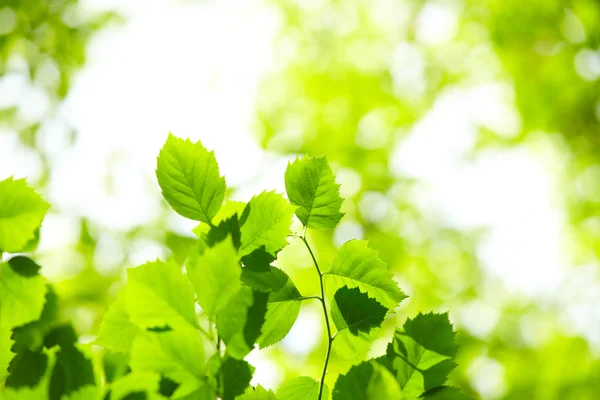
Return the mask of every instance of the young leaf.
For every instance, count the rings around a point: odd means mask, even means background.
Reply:
[[[375,299],[384,306],[389,309],[394,309],[406,296],[398,287],[391,274],[386,268],[386,264],[378,258],[377,252],[368,248],[366,241],[352,240],[342,245],[335,256],[330,269],[330,270],[323,275],[328,276],[334,289],[340,288],[345,285],[349,287],[357,287],[362,291],[367,292],[369,296]]]
[[[301,306],[300,298],[302,297],[300,293],[294,284],[285,273],[281,271],[287,279],[285,285],[279,290],[270,293],[268,301],[267,312],[265,318],[265,322],[262,328],[262,332],[258,342],[261,349],[269,346],[282,340],[288,333],[295,322],[299,314]]]
[[[260,334],[262,326],[265,320],[265,315],[267,308],[267,304],[268,294],[255,291],[248,287],[243,286],[231,298],[225,307],[217,316],[217,327],[220,337],[226,345],[227,354],[232,357],[238,359],[243,359],[254,347],[254,345]]]
[[[357,336],[359,331],[369,333],[371,328],[381,326],[388,310],[372,298],[369,298],[367,294],[363,293],[357,288],[349,288],[345,285],[335,293],[331,311],[333,319],[338,331],[348,329],[353,335]]]
[[[125,309],[125,303],[122,296],[119,296],[104,315],[101,323],[95,343],[115,352],[121,352],[127,354],[130,352],[135,336],[141,331],[130,320]]]
[[[240,396],[236,397],[236,400],[278,400],[275,395],[271,390],[265,390],[262,386],[258,385],[257,387],[248,387],[244,393]]]
[[[49,206],[31,187],[29,187],[24,179],[16,180],[12,178],[8,178],[0,182],[0,251],[13,252],[13,253],[21,251],[27,246],[30,241],[34,239],[36,230],[40,225]]]
[[[276,392],[277,400],[318,400],[320,382],[305,376],[297,377],[289,381],[280,387]],[[321,400],[327,400],[329,396],[327,385],[324,385]]]
[[[285,182],[287,195],[293,205],[299,206],[295,213],[304,226],[315,229],[324,229],[333,228],[337,225],[344,214],[339,212],[343,201],[339,194],[339,185],[335,183],[335,178],[327,162],[326,157],[317,158],[311,157],[305,157],[288,164],[285,174]]]
[[[194,298],[193,289],[178,265],[171,263],[166,263],[159,261],[147,263],[139,267],[127,269],[128,280],[124,290],[125,309],[131,321],[142,329],[166,326],[172,327],[181,325],[198,326],[194,306]]]
[[[264,192],[251,199],[248,205],[249,209],[249,213],[247,218],[241,229],[241,246],[239,251],[241,258],[264,246],[264,250],[274,255],[279,250],[287,244],[287,237],[290,233],[290,227],[295,208],[288,203],[281,195],[274,192]]]
[[[28,277],[23,276],[17,272],[8,264],[0,263],[0,327],[5,328],[12,328],[39,319],[44,306],[46,290],[46,286],[43,278],[39,275]]]
[[[153,372],[161,374],[178,383],[185,388],[188,394],[204,385],[205,358],[204,351],[204,344],[199,334],[193,328],[180,328],[180,329],[157,333],[147,332],[136,336],[131,353],[131,367],[134,372]],[[182,388],[177,389],[179,393]]]
[[[213,152],[207,151],[200,142],[192,143],[189,139],[183,140],[170,134],[157,159],[156,175],[164,197],[175,211],[181,215],[190,219],[205,222],[210,224],[222,205],[226,188],[225,179],[219,175],[219,168]]]
[[[255,368],[245,361],[232,358],[226,357],[221,365],[219,373],[221,380],[220,388],[222,388],[222,400],[234,400],[239,395],[243,394],[251,381]]]
[[[192,253],[187,265],[187,274],[196,292],[198,302],[203,309],[209,316],[213,316],[225,307],[230,298],[236,293],[240,286],[241,267],[239,261],[236,250],[232,243],[231,239],[227,239],[205,250],[203,254]]]

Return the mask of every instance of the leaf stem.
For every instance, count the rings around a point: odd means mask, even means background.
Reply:
[[[317,297],[321,302],[325,319],[327,329],[328,339],[328,345],[322,373],[320,383],[319,394],[317,399],[321,400],[323,392],[325,375],[326,373],[331,351],[333,340],[328,314],[325,299],[323,279],[323,274],[322,274],[312,250],[306,239],[306,226],[301,237],[301,239],[304,243],[310,254],[319,276],[321,296]]]

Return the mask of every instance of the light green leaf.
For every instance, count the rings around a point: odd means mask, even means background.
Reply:
[[[141,330],[131,322],[125,308],[125,304],[123,296],[119,296],[113,304],[109,308],[103,317],[95,343],[115,352],[121,352],[127,354],[130,352],[135,337]]]
[[[266,293],[255,291],[248,287],[242,286],[231,298],[225,307],[217,316],[217,328],[221,338],[226,345],[227,354],[236,359],[243,359],[252,349],[261,332],[261,328],[265,320],[267,305],[268,294]]]
[[[357,287],[362,291],[366,293],[387,308],[392,310],[399,305],[400,302],[407,297],[399,288],[392,275],[386,268],[386,264],[378,258],[376,251],[372,250],[367,247],[367,241],[351,240],[342,245],[335,256],[329,271],[324,274],[327,278],[332,293],[346,284],[350,288]]]
[[[363,360],[369,351],[372,344],[379,336],[380,328],[372,328],[368,334],[363,332],[358,331],[358,335],[354,335],[347,329],[342,330],[337,333],[333,345],[333,349],[337,356],[345,360],[354,362]]]
[[[193,328],[180,328],[164,332],[146,332],[137,336],[134,341],[131,353],[131,367],[134,372],[153,372],[161,374],[187,388],[187,393],[180,393],[184,396],[203,386],[205,365],[204,344],[199,334]]]
[[[317,158],[308,156],[301,159],[297,159],[292,163],[288,164],[285,174],[286,191],[291,203],[300,207],[296,211],[297,216],[304,226],[315,229],[324,229],[333,228],[337,225],[344,214],[340,210],[343,200],[339,195],[339,185],[335,183],[335,178],[327,162],[326,157]]]
[[[73,392],[66,396],[63,396],[61,400],[102,400],[104,396],[103,390],[99,387],[90,385],[91,386],[86,386],[79,389]]]
[[[219,168],[213,152],[207,151],[200,142],[192,143],[189,139],[183,140],[170,134],[158,157],[156,174],[164,197],[175,211],[185,217],[195,220],[210,223],[221,207],[224,198],[226,186],[224,178],[219,175]]]
[[[13,340],[11,338],[11,332],[9,328],[0,327],[0,382],[4,381],[4,380],[8,374],[7,369],[11,360],[15,354],[11,352],[11,348],[13,344]]]
[[[304,376],[297,377],[283,384],[276,392],[277,400],[318,400],[320,386],[320,382],[312,378]],[[327,400],[329,396],[327,385],[324,385],[321,400]]]
[[[0,263],[0,328],[8,329],[34,321],[40,318],[45,303],[46,287],[44,278],[39,275],[29,276],[24,276],[14,271],[10,265],[4,263]]]
[[[146,393],[147,394],[159,392],[160,374],[153,372],[132,372],[120,378],[109,386],[111,393],[110,400],[121,400],[131,393],[140,392]]]
[[[241,217],[246,206],[245,202],[230,200],[226,200],[225,202],[213,219],[213,224],[216,225],[232,217],[237,214],[239,218]]]
[[[17,389],[7,388],[4,392],[0,392],[0,400],[37,400],[44,399],[46,394],[46,388],[39,386],[38,387],[32,388],[25,387]]]
[[[241,257],[249,254],[255,250],[264,246],[264,250],[269,253],[274,254],[287,244],[287,237],[290,233],[290,227],[295,208],[288,203],[281,195],[274,192],[264,192],[250,199],[249,205],[249,214],[247,219],[241,228],[241,247],[239,251]]]
[[[258,385],[258,386],[254,388],[252,387],[248,387],[245,392],[241,395],[236,397],[236,400],[278,400],[275,395],[271,390],[265,390],[262,386]]]
[[[197,327],[197,321],[194,306],[194,298],[193,289],[179,266],[173,263],[166,263],[159,261],[155,261],[127,270],[128,278],[124,291],[125,310],[131,321],[142,329],[167,326],[174,327],[184,325]]]
[[[30,187],[29,187],[24,179],[16,180],[12,178],[8,178],[0,182],[0,251],[13,252],[17,252],[22,251],[29,242],[35,238],[36,229],[40,226],[46,212],[50,206]]]
[[[338,331],[348,329],[353,335],[357,336],[359,331],[366,333],[370,332],[371,328],[380,327],[388,310],[376,301],[356,288],[349,289],[346,285],[335,293],[331,311],[333,319]]]
[[[300,300],[302,296],[292,281],[283,271],[279,270],[287,278],[284,286],[280,289],[271,293],[269,297],[265,322],[262,327],[262,332],[258,342],[261,349],[269,346],[282,340],[289,332],[299,315],[301,304]]]
[[[228,238],[218,243],[214,247],[206,248],[203,254],[193,253],[187,263],[187,274],[196,292],[198,302],[203,309],[209,316],[213,316],[223,308],[240,287],[240,278],[242,270],[236,250],[230,238]]]

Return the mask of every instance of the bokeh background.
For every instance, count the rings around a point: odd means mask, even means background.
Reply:
[[[299,154],[327,155],[340,182],[346,216],[335,231],[311,236],[320,260],[330,260],[338,246],[350,238],[367,238],[410,296],[386,326],[388,335],[396,324],[420,311],[449,311],[461,346],[452,382],[475,399],[600,399],[600,3],[596,0],[262,0],[251,1],[83,0],[0,0],[0,180],[8,176],[25,177],[53,205],[42,227],[37,256],[45,275],[57,286],[65,319],[73,321],[84,342],[93,340],[100,318],[123,284],[124,269],[158,257],[183,259],[192,241],[192,223],[167,210],[154,176],[156,156],[168,133],[199,140],[214,151],[230,187],[229,198],[246,200],[264,189],[284,190],[283,175],[287,161]],[[326,346],[320,309],[307,303],[290,335],[280,344],[249,356],[257,370],[253,382],[274,388],[291,375],[318,375]],[[312,264],[300,245],[292,242],[279,261],[305,294],[317,290]],[[329,374],[344,372],[350,364],[335,353]],[[372,354],[382,350],[388,336],[376,342]]]

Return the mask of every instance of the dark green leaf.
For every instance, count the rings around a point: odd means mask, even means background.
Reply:
[[[359,332],[369,333],[372,328],[381,326],[388,310],[375,300],[368,297],[367,293],[363,293],[357,288],[349,288],[346,285],[337,291],[334,296],[334,302],[332,305],[332,316],[335,324],[338,330],[348,329],[355,337]]]

